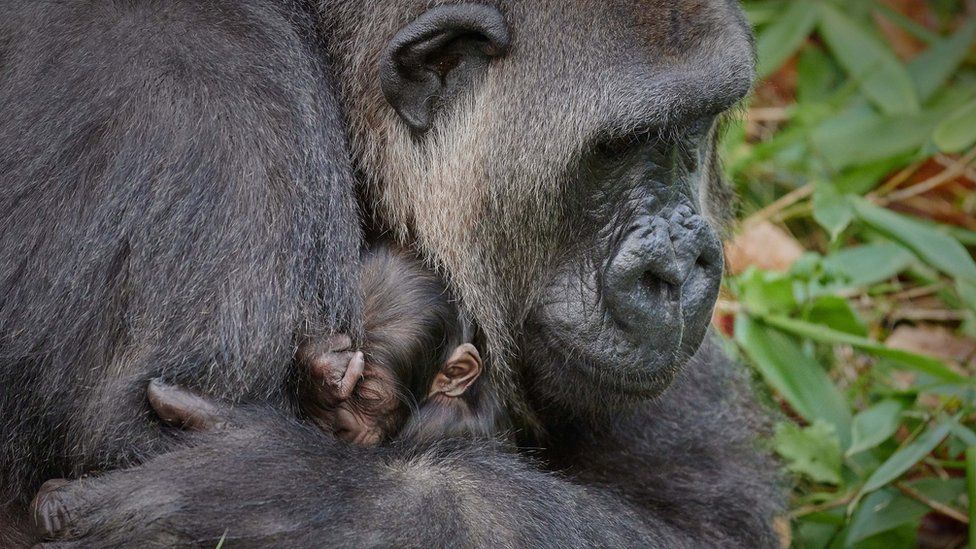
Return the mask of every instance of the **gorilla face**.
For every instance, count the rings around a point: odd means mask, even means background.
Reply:
[[[564,259],[527,319],[534,335],[528,346],[536,364],[556,364],[577,370],[585,385],[609,386],[616,392],[637,397],[652,395],[668,384],[678,367],[698,348],[705,334],[721,279],[723,260],[720,240],[702,213],[700,188],[710,159],[701,157],[711,136],[709,119],[677,136],[645,135],[630,136],[601,144],[588,155],[579,185],[585,190],[577,207],[579,223],[575,231],[580,244]]]
[[[729,0],[504,0],[482,4],[449,4],[427,9],[419,2],[390,3],[377,0],[351,3],[331,15],[339,44],[372,42],[373,54],[352,56],[335,49],[350,115],[351,139],[370,203],[387,226],[411,241],[447,274],[466,308],[486,334],[496,381],[509,398],[516,393],[511,358],[518,352],[524,373],[539,380],[559,376],[551,397],[570,406],[584,397],[616,395],[625,400],[657,394],[702,342],[722,272],[721,247],[712,226],[727,194],[717,174],[713,145],[717,118],[750,90],[753,72],[751,38],[738,7]]]

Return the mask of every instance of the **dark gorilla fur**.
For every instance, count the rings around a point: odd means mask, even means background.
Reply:
[[[744,382],[710,337],[698,348],[708,312],[697,303],[694,318],[638,337],[608,321],[590,276],[619,260],[618,229],[666,213],[683,208],[688,234],[708,235],[728,206],[714,155],[715,117],[747,93],[752,69],[747,30],[732,0],[500,0],[433,13],[427,0],[185,0],[67,1],[7,0],[0,26],[0,319],[0,546],[29,542],[25,507],[44,479],[96,473],[39,497],[38,510],[61,510],[69,522],[49,523],[43,534],[72,546],[214,546],[223,536],[232,547],[305,546],[775,546],[771,522],[780,505],[770,463],[754,439],[761,425]],[[354,186],[369,217],[418,249],[446,278],[486,337],[494,384],[532,452],[513,453],[482,441],[449,441],[425,447],[360,448],[345,446],[296,419],[296,344],[340,330],[359,335],[360,306],[352,277],[362,239]],[[225,428],[205,433],[171,433],[152,418],[144,398],[147,381],[155,376],[224,402]],[[457,49],[436,63],[442,78],[405,78],[410,94],[383,93],[379,69],[400,29],[422,19],[411,40],[454,23],[450,40],[419,43]],[[417,105],[427,85],[439,87],[435,103]],[[394,63],[427,62],[422,56],[392,56]],[[615,340],[591,326],[612,325]],[[709,257],[705,267],[715,273],[722,260]],[[559,349],[560,340],[581,344],[581,349]]]
[[[137,463],[164,450],[167,443],[145,405],[146,382],[156,375],[230,401],[256,400],[289,409],[288,378],[296,337],[329,332],[359,310],[352,277],[361,237],[342,120],[309,12],[290,2],[40,2],[25,0],[4,3],[0,22],[0,200],[0,501],[24,502],[43,480]]]

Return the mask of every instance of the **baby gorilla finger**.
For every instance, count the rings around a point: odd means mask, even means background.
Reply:
[[[147,397],[151,406],[157,414],[166,424],[183,429],[195,431],[207,431],[221,428],[225,425],[224,412],[218,405],[203,397],[183,388],[167,384],[158,379],[152,379],[149,384],[147,391]]]
[[[313,359],[309,365],[312,377],[320,383],[319,393],[324,402],[334,405],[347,399],[351,396],[364,371],[364,356],[362,352],[352,352],[348,351],[339,353],[323,353]]]

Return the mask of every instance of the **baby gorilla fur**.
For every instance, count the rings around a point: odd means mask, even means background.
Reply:
[[[408,252],[381,245],[366,254],[360,275],[365,334],[361,351],[350,351],[347,336],[335,336],[323,342],[312,342],[299,349],[299,360],[309,368],[311,379],[303,392],[303,409],[320,426],[335,433],[341,439],[364,445],[372,445],[388,440],[399,432],[402,439],[419,442],[454,436],[490,436],[497,432],[500,407],[486,380],[482,380],[483,363],[479,352],[473,344],[473,328],[464,318],[443,281]]]
[[[298,364],[310,374],[300,388],[302,412],[320,428],[348,442],[368,447],[397,438],[408,443],[425,443],[451,437],[492,437],[500,431],[502,408],[488,380],[482,377],[483,361],[473,342],[474,330],[464,318],[443,281],[409,252],[382,245],[366,252],[358,281],[363,298],[364,338],[360,350],[354,350],[351,338],[343,333],[301,344],[297,354]],[[195,430],[209,429],[219,416],[205,400],[155,381],[149,388],[149,401],[162,419],[171,424]]]

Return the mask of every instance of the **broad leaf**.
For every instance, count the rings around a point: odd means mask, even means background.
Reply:
[[[880,402],[858,413],[854,418],[852,424],[852,444],[845,454],[849,456],[875,447],[889,438],[898,428],[900,415],[904,407],[900,401],[888,399]]]
[[[916,261],[914,255],[899,244],[887,242],[886,243],[870,244],[844,249],[825,258],[822,263],[823,268],[830,274],[843,279],[836,285],[843,288],[863,288],[889,279],[903,271]]]
[[[927,506],[908,497],[893,489],[884,489],[868,495],[858,506],[852,518],[850,527],[847,534],[846,543],[850,545],[867,538],[903,525],[915,523],[931,510]]]
[[[785,11],[777,15],[772,21],[758,36],[756,44],[758,59],[758,66],[757,70],[759,77],[764,77],[775,70],[801,46],[812,31],[817,22],[819,11],[816,3],[809,0],[793,0]]]
[[[776,452],[786,460],[788,469],[794,472],[805,476],[816,482],[840,485],[842,460],[839,443],[834,426],[819,419],[813,425],[802,428],[791,422],[782,422],[777,424],[774,437],[774,445]]]
[[[876,230],[883,233],[904,245],[915,253],[923,261],[942,272],[956,279],[957,284],[960,288],[960,293],[971,307],[976,305],[967,299],[970,287],[976,284],[976,264],[963,245],[950,236],[911,218],[877,206],[861,198],[853,198],[853,204],[860,219]]]
[[[952,113],[935,128],[933,135],[934,142],[940,149],[946,152],[956,152],[961,151],[976,143],[976,98]]]
[[[949,422],[942,422],[928,429],[917,439],[907,446],[897,451],[870,476],[862,488],[862,493],[869,493],[895,480],[930,453],[943,441],[950,431],[951,426]]]
[[[828,120],[813,130],[812,143],[834,169],[841,169],[853,166],[860,166],[888,159],[892,157],[917,151],[930,140],[931,132],[945,116],[944,110],[927,110],[917,114],[889,117],[871,113],[845,112],[837,117]]]
[[[918,91],[919,97],[926,102],[952,75],[967,56],[976,36],[976,20],[970,20],[951,36],[935,43],[910,62],[907,69]]]
[[[740,302],[751,311],[763,314],[770,312],[780,312],[793,310],[797,305],[793,290],[793,282],[789,276],[780,273],[765,271],[751,267],[736,279],[736,287]]]
[[[835,240],[840,234],[850,224],[854,217],[853,207],[844,195],[839,192],[834,185],[826,182],[817,182],[815,188],[813,198],[813,218],[829,233],[831,240]]]
[[[847,299],[833,295],[824,295],[817,298],[804,312],[805,320],[812,323],[828,326],[832,329],[857,336],[864,337],[868,335],[867,329],[855,312]]]
[[[757,321],[744,314],[739,314],[736,319],[735,338],[753,361],[769,385],[782,395],[794,410],[810,422],[820,419],[832,423],[843,448],[849,444],[851,416],[845,400],[827,376],[823,368],[814,360],[802,352],[794,339],[780,331]]]
[[[889,358],[910,369],[947,381],[958,383],[970,381],[965,377],[951,370],[940,361],[934,358],[888,347],[880,343],[833,329],[826,326],[780,316],[763,316],[761,321],[777,328],[801,337],[829,344],[844,344],[853,346],[863,351],[879,356]]]
[[[864,94],[884,112],[890,115],[914,114],[919,111],[919,102],[914,85],[905,68],[888,48],[865,29],[828,3],[820,3],[821,9],[819,31],[841,64],[853,78],[859,80]]]

